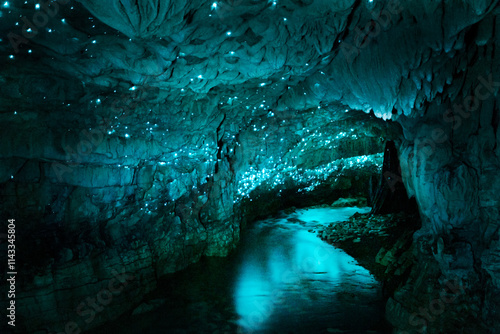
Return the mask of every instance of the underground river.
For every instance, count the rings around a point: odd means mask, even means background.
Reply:
[[[381,292],[381,284],[375,280],[369,272],[343,251],[326,243],[316,236],[314,230],[317,226],[345,220],[356,212],[368,212],[369,208],[319,208],[301,209],[287,214],[283,213],[273,218],[261,220],[249,225],[242,235],[241,242],[237,250],[227,258],[204,258],[199,262],[163,280],[158,289],[147,298],[147,302],[136,308],[134,312],[91,332],[97,334],[113,332],[128,333],[316,333],[390,333],[384,321],[384,303]]]

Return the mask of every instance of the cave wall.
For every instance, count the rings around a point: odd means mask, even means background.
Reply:
[[[491,87],[485,85],[486,81],[481,77],[472,84],[468,95],[449,103],[429,107],[425,115],[418,120],[401,120],[402,125],[412,127],[401,143],[400,154],[403,174],[402,179],[410,194],[414,195],[419,205],[422,219],[422,228],[414,235],[416,264],[411,278],[388,303],[388,314],[392,322],[409,334],[426,330],[430,333],[449,332],[461,329],[466,332],[489,333],[498,331],[499,287],[498,256],[499,206],[497,193],[500,186],[497,176],[499,167],[498,134],[498,121],[500,114],[496,93],[500,84],[496,80]]]
[[[97,105],[54,106],[42,111],[19,110],[15,117],[3,115],[12,130],[2,148],[3,171],[0,191],[3,201],[2,219],[14,216],[20,224],[17,241],[28,248],[19,247],[18,253],[24,274],[17,282],[18,327],[20,331],[64,331],[67,325],[87,330],[129,311],[156,287],[158,279],[198,261],[201,256],[225,256],[238,244],[241,226],[255,217],[270,214],[290,205],[288,199],[297,197],[294,205],[332,201],[340,196],[361,193],[369,178],[380,173],[384,137],[392,134],[387,124],[361,112],[352,111],[357,115],[331,117],[332,110],[291,111],[285,115],[264,110],[245,124],[243,113],[226,113],[202,100],[193,106],[199,111],[161,103],[145,102],[146,91],[108,99]],[[107,306],[106,295],[110,284],[117,281],[126,283]],[[92,311],[92,297],[98,306]],[[92,118],[84,117],[90,111]]]

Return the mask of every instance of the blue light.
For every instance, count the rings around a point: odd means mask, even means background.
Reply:
[[[250,230],[248,242],[253,245],[259,245],[258,248],[247,248],[240,261],[240,266],[235,286],[234,298],[236,310],[239,316],[238,325],[246,332],[266,332],[272,324],[273,316],[280,314],[289,306],[300,307],[309,307],[301,301],[301,286],[305,284],[318,284],[317,289],[327,289],[329,295],[320,298],[330,298],[336,294],[334,286],[340,286],[347,274],[353,282],[362,286],[373,284],[376,282],[367,270],[357,264],[355,260],[343,251],[332,246],[319,239],[315,234],[307,231],[319,224],[326,224],[344,220],[356,212],[366,212],[370,209],[349,208],[335,209],[309,209],[299,210],[291,216],[302,220],[302,224],[290,223],[286,218],[256,222],[254,228]]]

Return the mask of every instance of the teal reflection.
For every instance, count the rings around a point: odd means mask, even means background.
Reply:
[[[250,228],[245,238],[236,282],[234,296],[236,310],[239,316],[240,333],[263,332],[269,331],[286,317],[305,312],[312,307],[330,306],[337,299],[335,287],[346,283],[364,286],[377,284],[370,273],[343,251],[324,242],[313,233],[308,231],[314,226],[344,220],[356,212],[368,212],[368,208],[355,208],[299,210],[290,216],[279,219],[272,219],[260,221]]]

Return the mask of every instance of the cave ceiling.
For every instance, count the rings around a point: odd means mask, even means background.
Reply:
[[[250,114],[265,114],[269,111],[301,110],[335,106],[334,110],[355,109],[374,113],[377,117],[391,118],[393,114],[412,114],[430,101],[443,98],[443,90],[450,97],[467,84],[465,72],[470,59],[455,56],[464,53],[469,42],[482,47],[495,35],[488,23],[480,24],[485,16],[495,10],[497,1],[460,1],[452,6],[450,2],[424,1],[315,1],[311,0],[249,1],[238,0],[218,1],[88,1],[58,1],[42,6],[31,1],[5,1],[1,7],[3,38],[0,44],[3,65],[0,74],[4,91],[1,100],[3,106],[50,105],[54,103],[112,103],[113,98],[140,91],[145,100],[171,104],[194,110],[194,105],[202,103],[200,108],[212,108]],[[468,57],[482,57],[478,50]]]

